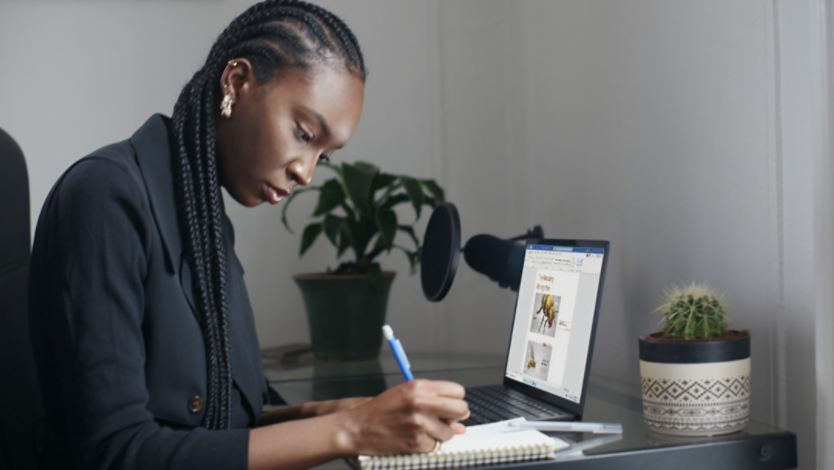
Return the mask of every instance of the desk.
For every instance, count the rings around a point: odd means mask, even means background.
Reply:
[[[660,435],[649,431],[642,418],[642,403],[638,393],[625,393],[616,386],[602,378],[592,376],[583,420],[595,422],[621,422],[625,431],[621,439],[557,461],[530,462],[518,465],[530,470],[541,468],[572,470],[609,469],[617,470],[670,469],[683,470],[690,469],[731,470],[754,469],[789,469],[797,466],[796,436],[792,433],[752,420],[742,433],[713,438],[684,438]],[[404,381],[393,357],[386,350],[378,360],[343,363],[315,363],[309,354],[293,364],[281,364],[276,361],[265,360],[266,375],[272,386],[290,404],[354,396],[373,396]],[[495,356],[424,354],[409,354],[415,377],[455,381],[467,387],[500,383],[503,376],[504,358]],[[559,433],[559,437],[576,442],[601,436],[587,434]],[[339,460],[317,467],[321,470],[349,469],[344,461]]]

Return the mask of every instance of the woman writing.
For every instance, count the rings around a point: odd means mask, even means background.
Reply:
[[[358,123],[363,105],[365,66],[356,38],[341,20],[324,9],[301,1],[277,0],[258,3],[234,20],[215,42],[204,65],[185,86],[170,118],[153,115],[130,139],[102,148],[74,164],[55,184],[41,211],[33,247],[30,281],[31,326],[47,416],[43,468],[219,469],[304,468],[349,455],[426,452],[465,429],[457,422],[469,414],[461,386],[448,382],[419,380],[398,386],[374,398],[317,402],[261,413],[266,387],[252,313],[234,246],[233,228],[225,214],[220,187],[245,206],[277,204],[297,186],[310,184],[317,162],[326,161],[350,139]]]

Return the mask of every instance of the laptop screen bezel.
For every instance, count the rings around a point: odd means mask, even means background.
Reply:
[[[542,245],[587,248],[603,248],[603,258],[593,316],[590,341],[587,355],[580,399],[578,403],[572,401],[510,378],[506,376],[509,363],[510,351],[520,295],[517,296],[511,327],[509,344],[507,348],[507,357],[504,370],[503,385],[508,388],[514,389],[570,412],[576,415],[577,419],[581,419],[585,405],[592,357],[595,341],[603,288],[610,249],[610,242],[602,240],[578,240],[556,239],[544,239],[535,241],[535,245]],[[524,260],[526,261],[528,250],[525,244]]]

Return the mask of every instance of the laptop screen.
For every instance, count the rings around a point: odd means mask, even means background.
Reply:
[[[576,403],[580,403],[585,374],[603,265],[604,248],[542,245],[527,244],[507,363],[506,377]]]

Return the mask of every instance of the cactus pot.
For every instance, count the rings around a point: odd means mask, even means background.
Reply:
[[[386,309],[391,285],[395,276],[394,272],[384,271],[377,283],[373,283],[368,275],[300,274],[293,277],[300,289],[305,303],[313,351],[316,360],[325,361],[348,361],[378,358],[382,342],[381,328],[385,322]]]
[[[750,335],[748,331],[729,330],[724,338],[705,340],[666,339],[661,332],[639,338],[644,420],[651,430],[658,433],[683,436],[713,436],[741,431],[749,420],[750,406]]]

